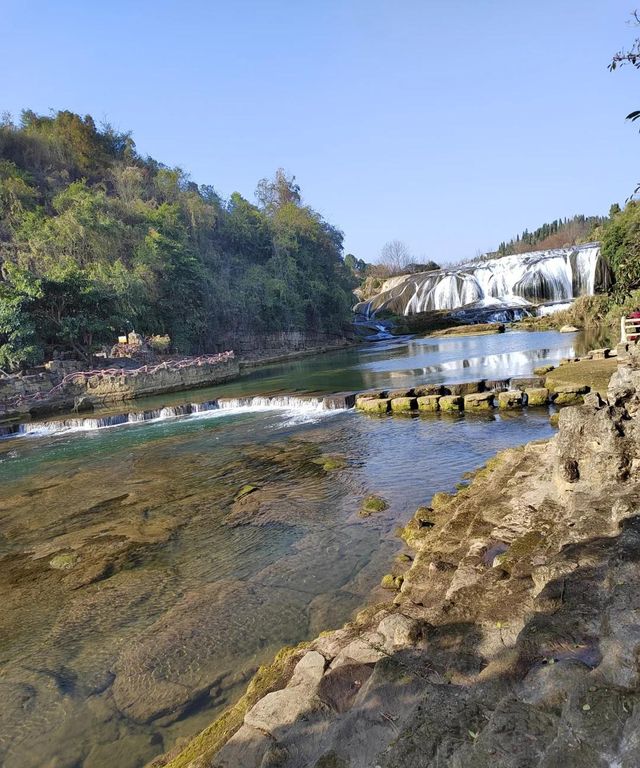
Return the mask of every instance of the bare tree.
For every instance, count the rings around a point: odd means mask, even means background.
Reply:
[[[411,261],[411,255],[406,244],[398,240],[393,240],[386,243],[381,250],[379,264],[387,270],[389,275],[398,275],[404,272]]]

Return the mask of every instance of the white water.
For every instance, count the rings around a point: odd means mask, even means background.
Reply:
[[[321,416],[339,412],[346,409],[337,408],[320,397],[275,396],[271,397],[258,396],[256,397],[227,398],[199,403],[190,403],[143,411],[136,411],[100,417],[78,417],[23,423],[0,434],[0,438],[5,437],[37,437],[84,431],[91,431],[119,426],[164,421],[177,418],[212,418],[259,411],[283,411],[286,416],[285,426],[311,420]]]
[[[604,270],[599,244],[592,243],[581,246],[520,254],[466,264],[459,267],[393,278],[385,282],[380,293],[367,302],[357,305],[356,310],[366,315],[388,306],[392,310],[406,315],[435,310],[452,310],[465,307],[483,309],[494,306],[498,309],[511,308],[526,308],[549,302],[567,302],[581,295],[589,295],[595,292],[598,272]]]

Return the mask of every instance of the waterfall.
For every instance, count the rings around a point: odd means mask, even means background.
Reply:
[[[275,396],[258,396],[235,398],[223,398],[197,403],[187,403],[153,409],[98,416],[76,417],[36,421],[0,427],[0,438],[8,438],[20,436],[45,436],[82,431],[90,431],[128,424],[136,424],[159,421],[202,414],[215,415],[229,415],[233,412],[265,411],[269,410],[290,412],[304,415],[317,414],[327,411],[340,411],[350,406],[340,396],[312,397],[279,395]]]
[[[383,284],[381,292],[367,301],[356,305],[355,311],[370,317],[381,308],[407,315],[430,311],[496,307],[501,310],[517,308],[535,307],[543,303],[568,302],[580,295],[589,295],[609,287],[611,281],[610,272],[600,254],[599,243],[590,243],[579,246],[519,254],[464,264],[458,267],[391,278]]]

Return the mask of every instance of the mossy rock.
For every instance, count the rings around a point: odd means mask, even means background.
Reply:
[[[523,392],[519,390],[511,390],[498,393],[498,404],[500,409],[512,409],[522,407],[523,403]]]
[[[409,412],[415,410],[417,406],[417,400],[415,397],[407,396],[395,397],[390,402],[391,411],[395,413],[402,412]]]
[[[566,393],[560,393],[553,396],[553,401],[556,406],[565,406],[578,405],[584,403],[584,398],[582,394],[573,392],[568,392]]]
[[[259,487],[251,484],[246,484],[238,491],[234,497],[234,501],[238,501],[243,498],[256,491],[259,490]]]
[[[401,553],[395,558],[399,561],[397,562],[405,563],[409,563],[413,562],[413,558],[407,553]]]
[[[364,517],[368,517],[372,514],[386,510],[388,507],[387,501],[381,497],[371,494],[364,499],[361,505],[359,514]]]
[[[74,552],[70,553],[65,553],[54,556],[49,562],[50,567],[57,570],[70,570],[75,566],[78,560],[78,555]]]
[[[330,472],[343,469],[346,467],[348,463],[344,456],[337,455],[330,455],[326,456],[323,456],[313,459],[312,462],[322,467],[325,472]]]
[[[392,574],[385,574],[381,581],[381,587],[390,590],[399,591],[404,581],[404,577],[400,575],[396,576]]]
[[[434,494],[431,501],[431,508],[434,510],[441,508],[445,506],[452,500],[453,496],[446,492],[441,491]]]
[[[442,396],[438,395],[425,395],[417,398],[416,401],[418,410],[424,412],[434,412],[440,410],[439,402]]]
[[[545,365],[534,368],[533,373],[537,376],[544,376],[550,372],[554,370],[555,366],[553,365]]]
[[[494,561],[500,569],[510,574],[512,574],[517,564],[523,561],[528,562],[544,540],[544,536],[541,531],[533,530],[512,542],[508,550],[497,557]]]
[[[359,398],[356,402],[356,408],[366,413],[375,414],[386,414],[390,408],[390,399],[386,398]]]
[[[465,411],[492,410],[494,406],[494,400],[495,396],[493,392],[489,392],[487,393],[482,393],[468,394],[464,396],[464,407]]]
[[[529,388],[525,389],[525,394],[527,398],[527,405],[530,407],[547,406],[549,399],[549,390],[543,387],[541,388]]]
[[[413,515],[415,520],[421,528],[429,528],[434,526],[436,521],[432,507],[420,506]]]
[[[550,415],[549,419],[550,425],[557,428],[559,425],[559,420],[560,414],[559,412],[555,412]]]
[[[439,403],[439,409],[442,411],[458,411],[462,410],[464,403],[464,398],[459,395],[445,395],[440,398]]]

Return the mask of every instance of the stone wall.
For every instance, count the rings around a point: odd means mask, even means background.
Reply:
[[[134,370],[112,370],[96,371],[91,375],[63,376],[64,371],[48,371],[28,376],[18,376],[0,381],[0,417],[4,420],[18,420],[27,416],[40,416],[73,409],[90,410],[94,407],[159,394],[210,386],[236,378],[239,374],[239,363],[232,358],[214,362],[194,361],[192,365],[173,366],[169,363],[152,367],[146,367]]]

